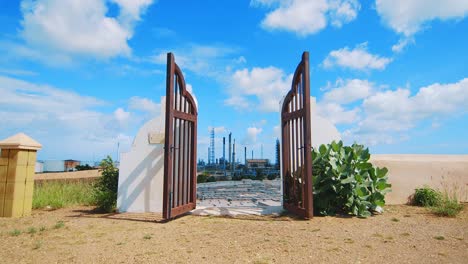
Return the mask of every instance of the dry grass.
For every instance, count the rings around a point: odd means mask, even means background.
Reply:
[[[468,256],[468,218],[467,207],[457,218],[443,218],[432,215],[427,209],[409,206],[387,206],[384,214],[366,219],[331,217],[317,217],[309,221],[297,220],[288,216],[272,217],[247,216],[234,218],[218,217],[185,216],[164,224],[158,214],[93,214],[90,207],[78,207],[53,211],[45,211],[35,210],[32,216],[19,219],[0,218],[0,258],[5,263],[312,263],[365,263],[465,263]],[[39,232],[28,232],[32,227]],[[9,233],[17,229],[16,236]]]

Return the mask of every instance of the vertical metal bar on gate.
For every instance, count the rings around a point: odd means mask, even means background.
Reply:
[[[173,173],[172,168],[172,157],[173,129],[173,115],[174,77],[174,58],[172,53],[168,53],[167,56],[166,88],[166,96],[165,129],[164,161],[164,184],[163,207],[163,218],[167,219],[171,218],[172,200],[172,177]]]
[[[303,76],[304,80],[303,87],[304,112],[305,110],[303,127],[304,135],[304,163],[305,169],[304,176],[305,180],[304,193],[304,208],[306,209],[306,213],[305,217],[310,219],[313,215],[313,205],[312,164],[312,156],[311,149],[312,151],[311,136],[311,123],[310,100],[310,86],[309,63],[309,55],[308,51],[303,53],[302,61],[304,62]]]
[[[287,94],[283,103],[281,114],[282,138],[282,154],[283,194],[283,204],[286,209],[307,219],[313,217],[312,168],[311,145],[310,88],[309,65],[309,53],[304,51],[301,61],[297,67],[293,78],[291,90]]]

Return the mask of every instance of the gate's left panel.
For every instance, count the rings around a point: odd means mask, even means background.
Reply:
[[[167,53],[166,99],[166,118],[164,154],[164,185],[163,208],[163,218],[170,219],[194,209],[196,206],[196,181],[197,115],[197,107],[193,97],[186,89],[185,81],[182,73],[175,61],[172,53]]]

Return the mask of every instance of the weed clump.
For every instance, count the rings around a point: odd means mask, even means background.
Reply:
[[[414,205],[421,206],[429,208],[431,212],[438,216],[449,217],[456,217],[463,209],[463,205],[459,203],[459,202],[455,194],[450,196],[448,193],[442,194],[442,193],[427,186],[416,189],[415,192],[412,203]]]
[[[442,194],[438,191],[431,188],[427,186],[422,187],[424,188],[417,188],[414,195],[413,199],[412,204],[418,206],[429,207],[438,205],[442,200]]]
[[[19,236],[21,233],[21,231],[17,229],[15,229],[12,231],[8,233],[12,236]]]
[[[63,221],[59,221],[54,225],[54,229],[59,229],[64,227],[65,225]]]
[[[27,233],[33,235],[31,234],[35,234],[37,231],[35,227],[29,227]]]
[[[431,207],[431,211],[436,215],[446,217],[456,217],[463,209],[463,205],[459,203],[457,199],[454,197],[450,198],[447,194],[446,196],[442,198],[441,202],[435,206]]]

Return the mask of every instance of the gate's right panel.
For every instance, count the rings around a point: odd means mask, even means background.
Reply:
[[[286,96],[283,103],[281,115],[282,137],[282,147],[281,145],[282,157],[283,193],[283,204],[285,209],[306,219],[313,217],[312,171],[311,140],[311,123],[310,98],[309,53],[304,51],[301,61],[297,67],[293,79],[291,89]]]

